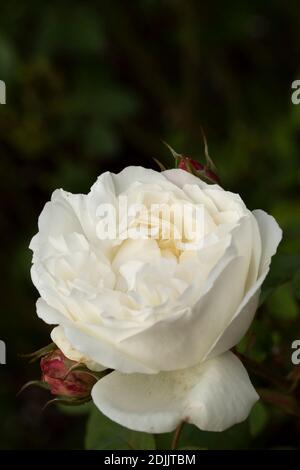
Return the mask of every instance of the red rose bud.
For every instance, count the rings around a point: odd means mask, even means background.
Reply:
[[[52,394],[70,398],[84,398],[89,396],[92,388],[96,381],[96,378],[87,370],[76,370],[76,365],[80,366],[80,364],[70,360],[64,356],[64,354],[58,349],[54,350],[42,358],[40,363],[42,372],[42,381],[48,385]]]
[[[189,171],[189,165],[190,165],[197,171],[199,171],[204,170],[204,166],[202,164],[195,160],[189,157],[186,157],[182,156],[177,167],[183,170]]]
[[[215,172],[208,168],[205,168],[204,170],[206,178],[211,181],[219,185],[221,185],[221,182],[219,177]]]
[[[200,177],[204,177],[210,181],[214,183],[220,184],[220,180],[217,174],[211,169],[207,166],[202,165],[201,163],[189,157],[186,157],[182,156],[179,161],[178,168],[192,173]]]

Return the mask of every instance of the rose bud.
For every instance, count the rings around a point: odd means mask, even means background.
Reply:
[[[42,372],[42,381],[48,385],[52,394],[72,398],[84,398],[89,396],[92,388],[97,380],[88,369],[86,370],[76,370],[76,366],[80,367],[80,364],[68,359],[58,348],[54,350],[42,358],[40,363]]]
[[[202,165],[201,163],[189,157],[182,156],[179,161],[178,168],[195,174],[200,173],[199,176],[203,176],[210,181],[215,183],[220,184],[220,180],[218,176],[212,169],[207,166]]]
[[[197,171],[199,171],[204,170],[204,166],[199,162],[189,157],[186,157],[182,156],[180,162],[179,160],[178,168],[182,169],[183,170],[189,171],[189,165],[190,165]]]

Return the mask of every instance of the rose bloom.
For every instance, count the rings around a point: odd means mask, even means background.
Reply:
[[[156,433],[171,431],[183,420],[194,424],[203,430],[221,431],[245,419],[258,397],[241,362],[230,350],[240,341],[251,323],[258,305],[261,286],[269,270],[270,262],[283,235],[274,218],[260,210],[249,212],[239,195],[223,190],[219,185],[209,185],[182,169],[167,170],[161,173],[140,167],[128,167],[118,174],[105,173],[100,176],[87,195],[69,193],[62,190],[55,191],[39,217],[39,230],[29,245],[33,252],[32,279],[40,294],[37,304],[37,315],[50,325],[58,325],[51,332],[52,339],[69,359],[85,363],[90,369],[103,370],[108,368],[114,370],[94,385],[91,395],[95,404],[109,418],[131,429]],[[183,249],[179,239],[150,238],[144,239],[104,239],[99,237],[100,211],[101,204],[114,205],[119,222],[126,215],[118,213],[119,196],[126,196],[131,203],[143,203],[150,212],[152,203],[202,205],[204,213],[200,244],[191,244],[190,249]],[[141,213],[132,218],[131,225],[147,225],[145,214]],[[154,226],[163,223],[162,216],[150,220]]]

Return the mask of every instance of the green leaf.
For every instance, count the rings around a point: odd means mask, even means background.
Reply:
[[[267,301],[267,305],[269,310],[273,316],[281,320],[295,320],[298,315],[298,306],[296,301],[294,295],[291,283],[286,283],[276,288],[272,294]]]
[[[62,404],[59,403],[58,406],[59,410],[64,414],[73,416],[74,414],[75,416],[82,415],[87,415],[90,411],[93,406],[92,402],[91,401],[77,406],[72,407]]]
[[[102,50],[104,45],[104,36],[101,21],[87,5],[73,5],[71,9],[64,7],[57,9],[53,5],[49,5],[41,21],[38,44],[36,45],[38,53],[45,53],[48,55],[54,53],[67,53],[75,56],[94,53],[95,54]],[[67,17],[70,21],[65,21]]]
[[[267,424],[268,418],[268,414],[267,410],[265,406],[262,402],[257,402],[253,408],[249,417],[249,420],[250,434],[255,437],[256,436],[262,432]]]
[[[3,34],[1,30],[0,41],[0,61],[1,79],[7,80],[11,80],[12,77],[16,76],[19,72],[20,68],[19,59],[17,55],[17,52],[13,43],[7,38]]]
[[[119,144],[117,137],[111,128],[105,126],[99,122],[95,121],[90,126],[86,131],[85,138],[86,149],[92,153],[98,153],[112,154],[118,150]]]
[[[207,450],[207,448],[194,446],[186,446],[182,447],[180,447],[176,450]]]
[[[151,450],[155,449],[155,442],[153,436],[150,434],[129,430],[112,421],[98,411],[98,409],[94,406],[91,412],[87,425],[87,431],[85,441],[85,447],[89,450],[137,450]]]
[[[248,422],[246,420],[244,423],[238,424],[223,432],[207,432],[199,430],[196,426],[189,424],[185,424],[179,439],[178,445],[178,449],[206,449],[210,450],[223,449],[244,449],[248,447],[250,442],[250,435]],[[157,448],[161,450],[170,449],[174,433],[169,433],[167,434],[157,434],[155,437]]]
[[[297,299],[300,300],[300,268],[295,275],[293,279],[292,284],[294,291],[294,293]]]
[[[277,254],[272,261],[271,270],[266,280],[263,285],[262,289],[262,293],[260,299],[260,304],[264,303],[267,299],[277,287],[293,279],[295,275],[299,272],[300,268],[300,255],[296,255]]]
[[[172,441],[174,434],[172,433],[165,433],[161,434],[155,434],[154,437],[157,451],[158,450],[166,450],[171,449]]]

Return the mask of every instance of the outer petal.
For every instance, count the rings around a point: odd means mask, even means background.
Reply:
[[[183,420],[194,424],[202,430],[213,431],[222,431],[229,427],[246,419],[253,405],[259,398],[250,381],[247,372],[239,360],[232,353],[228,352],[223,355],[189,369],[171,372],[165,372],[154,375],[111,373],[96,383],[92,391],[92,397],[95,404],[106,416],[120,424],[131,429],[152,433],[160,433],[172,431]]]
[[[196,185],[204,189],[208,187],[217,187],[221,189],[218,185],[209,185],[205,182],[203,181],[199,178],[184,170],[178,169],[169,169],[171,170],[166,170],[162,172],[162,176],[163,174],[167,179],[180,188],[184,188],[184,185]]]
[[[273,217],[261,210],[252,211],[258,223],[260,233],[262,249],[259,270],[259,278],[246,294],[240,306],[225,330],[220,335],[204,359],[210,358],[220,354],[231,348],[239,342],[248,329],[252,321],[258,305],[261,286],[265,279],[269,271],[271,257],[275,254],[282,237],[282,231]]]
[[[274,218],[265,212],[261,210],[254,210],[253,213],[257,221],[259,227],[262,244],[262,253],[260,267],[260,274],[267,273],[271,261],[271,257],[275,254],[278,246],[282,238],[282,231]]]
[[[103,368],[113,368],[120,369],[126,372],[156,373],[158,371],[143,363],[138,357],[132,357],[123,349],[110,342],[104,337],[95,338],[85,332],[84,326],[80,325],[75,325],[68,319],[58,311],[48,305],[43,299],[39,298],[37,302],[37,315],[48,324],[58,324],[63,327],[65,340],[72,346],[72,348],[84,357],[88,357],[92,362],[102,366],[103,363]],[[61,348],[61,344],[56,344]],[[56,342],[57,338],[53,340]]]
[[[102,193],[103,184],[107,184],[109,181],[109,191],[113,193],[117,196],[127,191],[130,186],[134,183],[161,185],[165,187],[173,187],[173,189],[177,186],[170,183],[169,179],[165,177],[163,173],[150,169],[145,168],[141,166],[130,166],[125,168],[118,174],[107,172],[100,175],[92,187],[90,192],[94,193],[98,192]]]
[[[166,180],[162,173],[158,172],[154,170],[145,168],[141,166],[130,166],[123,169],[120,173],[116,174],[112,174],[117,194],[120,194],[127,190],[130,185],[135,182],[138,182],[146,184],[149,183],[157,184],[166,182]]]
[[[91,360],[73,347],[70,343],[65,336],[63,328],[61,326],[57,326],[52,330],[51,334],[51,338],[53,341],[63,353],[65,356],[71,360],[85,364],[88,368],[94,371],[102,371],[106,369],[106,368],[99,364]]]
[[[227,258],[223,260],[209,279],[208,292],[200,300],[201,304],[194,309],[187,307],[178,311],[168,319],[163,319],[144,329],[142,328],[136,331],[129,329],[127,338],[115,340],[102,329],[102,333],[89,331],[85,332],[83,328],[69,325],[65,327],[65,335],[75,348],[81,351],[95,361],[104,365],[109,368],[116,369],[125,373],[135,372],[152,374],[161,370],[173,370],[182,369],[197,364],[208,350],[212,342],[217,336],[222,327],[221,321],[225,322],[224,317],[217,323],[211,319],[212,312],[222,312],[222,308],[230,312],[236,303],[236,292],[229,296],[225,295],[231,285],[230,273],[238,271],[240,266],[241,258],[229,253]],[[216,286],[219,294],[215,297],[213,293]]]
[[[257,309],[259,298],[261,285],[266,275],[260,277],[260,278],[248,292],[242,302],[238,310],[222,333],[219,336],[203,359],[206,360],[216,356],[230,349],[239,342],[247,331],[252,321]]]
[[[84,329],[78,329],[74,326],[68,324],[64,329],[66,337],[71,344],[79,351],[86,355],[96,362],[104,365],[108,368],[114,368],[126,371],[127,372],[134,372],[138,371],[147,374],[152,374],[157,371],[145,363],[138,356],[131,356],[124,348],[116,346],[116,345],[102,337],[95,338],[84,331]]]
[[[251,247],[247,241],[247,232],[249,217],[232,232],[234,240],[209,275],[205,287],[196,303],[190,304],[181,300],[183,306],[181,314],[171,316],[167,319],[162,319],[143,331],[122,340],[122,347],[133,357],[138,357],[144,364],[151,364],[151,367],[157,370],[175,370],[193,366],[203,360],[205,356],[221,333],[226,329],[243,298],[249,262],[245,259],[251,255]]]
[[[116,369],[125,373],[145,373],[152,374],[162,370],[178,370],[193,366],[202,360],[220,335],[225,329],[242,298],[245,280],[245,263],[243,257],[239,256],[234,244],[228,246],[225,254],[217,264],[208,277],[203,294],[197,303],[191,306],[187,304],[182,308],[180,304],[171,317],[162,319],[147,326],[143,325],[135,329],[128,328],[124,338],[102,326],[97,329],[86,328],[83,324],[59,318],[59,313],[40,299],[37,305],[38,316],[48,323],[62,325],[66,337],[76,350],[80,351],[92,360],[109,368]],[[241,240],[247,226],[236,227],[235,237]],[[236,280],[233,287],[231,279]]]

